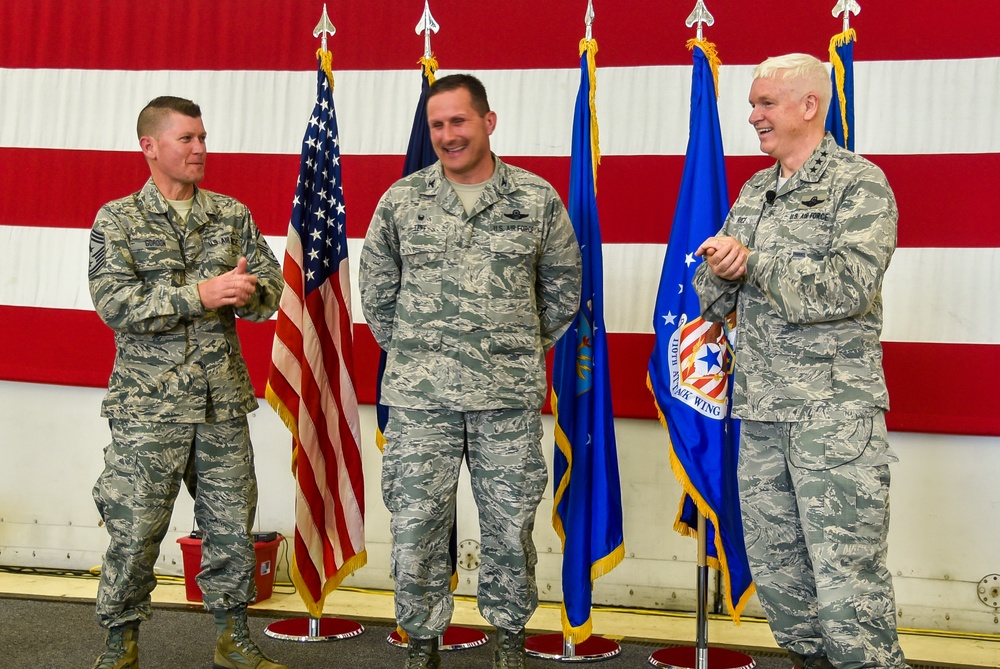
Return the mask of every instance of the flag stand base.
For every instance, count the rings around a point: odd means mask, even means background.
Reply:
[[[708,618],[707,614],[708,598],[707,525],[706,518],[699,512],[697,516],[697,591],[696,614],[696,645],[661,649],[650,655],[649,662],[653,666],[669,669],[754,669],[756,663],[750,656],[736,651],[708,647]]]
[[[620,645],[616,642],[600,636],[593,635],[580,644],[575,644],[570,640],[565,639],[561,633],[537,635],[526,638],[525,646],[527,654],[536,658],[566,662],[587,662],[605,660],[618,655],[621,651]]]
[[[354,621],[336,618],[317,618],[309,617],[283,620],[272,623],[265,628],[265,635],[280,640],[302,642],[315,642],[348,639],[364,633],[364,626]]]
[[[691,646],[686,647],[667,648],[654,652],[649,658],[649,664],[666,669],[696,669],[698,665],[698,649]],[[735,651],[718,648],[707,648],[705,653],[706,659],[705,666],[709,669],[754,669],[755,661],[748,655]]]
[[[482,631],[473,628],[451,625],[445,631],[439,638],[439,651],[465,650],[483,645],[488,642],[488,636]],[[402,638],[396,629],[385,640],[390,644],[397,647],[406,648],[408,644]]]

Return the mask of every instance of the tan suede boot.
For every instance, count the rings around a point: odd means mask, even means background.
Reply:
[[[125,625],[113,627],[106,633],[106,650],[95,662],[93,669],[139,669],[138,654],[138,623],[129,623]]]
[[[438,638],[420,639],[411,636],[408,638],[407,653],[407,659],[403,669],[439,669],[441,664],[441,660],[438,649]]]
[[[218,639],[214,660],[213,669],[290,669],[286,666],[276,663],[264,655],[260,649],[250,637],[245,608],[242,607],[225,612],[225,626]],[[218,616],[224,615],[219,612]]]
[[[526,669],[525,634],[524,630],[515,631],[498,628],[496,636],[496,644],[494,652],[494,669]]]

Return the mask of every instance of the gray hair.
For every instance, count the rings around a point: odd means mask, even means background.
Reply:
[[[792,53],[766,59],[753,70],[753,79],[763,78],[772,79],[780,78],[786,81],[796,82],[795,88],[802,96],[813,92],[819,97],[821,115],[825,120],[832,97],[832,84],[828,70],[822,61],[810,55],[801,53]]]

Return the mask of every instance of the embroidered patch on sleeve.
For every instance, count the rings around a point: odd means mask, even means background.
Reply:
[[[105,241],[104,233],[92,228],[90,237],[89,250],[89,279],[94,279],[103,268],[106,256]]]

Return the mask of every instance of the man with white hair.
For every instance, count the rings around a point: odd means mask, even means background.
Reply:
[[[749,119],[759,137],[761,151],[775,159],[777,164],[755,174],[744,186],[721,231],[701,244],[696,253],[705,259],[693,279],[705,320],[720,322],[735,309],[738,327],[733,414],[742,420],[738,475],[747,552],[759,597],[778,645],[788,650],[796,666],[845,669],[908,667],[897,638],[893,587],[886,563],[889,510],[889,464],[897,460],[888,443],[884,416],[888,403],[879,338],[882,326],[881,285],[896,243],[897,204],[881,169],[837,144],[824,128],[832,90],[826,66],[811,55],[791,54],[766,60],[756,68],[749,98],[752,110]]]

